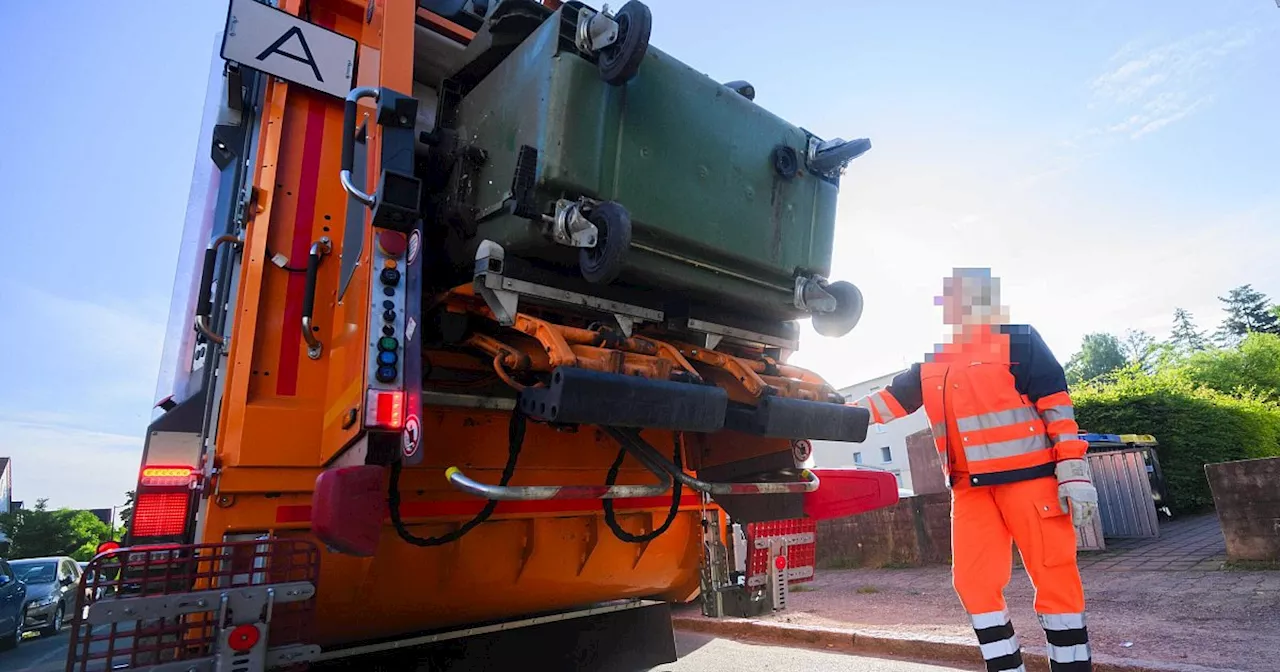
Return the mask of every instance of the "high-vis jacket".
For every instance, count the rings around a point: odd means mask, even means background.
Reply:
[[[894,378],[889,386],[852,403],[870,410],[874,423],[884,423],[904,417],[924,406],[949,484],[962,478],[974,486],[1001,484],[1055,475],[1055,462],[1084,456],[1088,444],[1080,439],[1063,369],[1034,328],[1024,325],[965,327],[954,342]]]

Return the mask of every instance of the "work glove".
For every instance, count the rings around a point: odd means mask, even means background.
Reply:
[[[1057,463],[1056,472],[1060,505],[1064,513],[1071,513],[1074,526],[1082,526],[1089,522],[1097,509],[1097,492],[1092,482],[1089,468],[1085,460],[1077,458],[1064,460]]]

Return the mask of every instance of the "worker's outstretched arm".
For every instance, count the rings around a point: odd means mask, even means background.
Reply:
[[[875,424],[884,424],[908,416],[922,406],[919,364],[914,364],[911,368],[897,375],[885,389],[879,390],[849,403],[867,409],[871,412],[871,421]]]
[[[1010,335],[1012,371],[1017,389],[1033,403],[1046,425],[1048,435],[1057,461],[1083,458],[1087,450],[1087,443],[1079,438],[1079,429],[1075,419],[1073,403],[1069,393],[1064,370],[1036,330],[1028,326],[1016,326]]]

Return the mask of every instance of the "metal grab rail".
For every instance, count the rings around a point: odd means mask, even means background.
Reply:
[[[319,265],[323,257],[333,251],[329,237],[323,237],[311,245],[309,253],[301,321],[302,335],[308,346],[307,354],[311,360],[319,359],[322,352],[322,342],[314,335],[312,322]]]
[[[815,473],[807,469],[801,470],[803,481],[789,482],[722,483],[705,482],[687,474],[668,461],[640,437],[638,431],[613,427],[603,427],[604,431],[621,443],[626,450],[648,467],[658,467],[675,477],[683,484],[699,492],[712,495],[744,495],[806,493],[816,491],[821,482]]]
[[[354,184],[352,180],[352,173],[354,161],[354,148],[356,128],[357,102],[363,98],[373,98],[376,103],[380,96],[380,89],[373,87],[359,87],[350,91],[345,99],[344,108],[344,119],[342,131],[342,136],[340,172],[340,182],[346,192],[366,206],[370,207],[374,206],[376,193],[372,195],[368,194]]]
[[[214,239],[207,247],[204,255],[201,278],[197,298],[197,307],[194,326],[197,331],[206,337],[209,341],[218,345],[224,345],[226,340],[223,336],[213,331],[210,322],[213,310],[212,297],[212,289],[213,277],[216,267],[216,257],[217,251],[222,245],[227,244],[237,247],[243,245],[243,240],[237,236],[226,234]]]
[[[491,500],[508,501],[541,501],[559,499],[610,499],[652,497],[665,494],[673,485],[671,477],[653,469],[649,464],[641,463],[662,481],[656,484],[646,485],[580,486],[574,485],[554,486],[499,486],[482,483],[465,476],[458,467],[450,467],[445,471],[446,478],[454,487],[466,493]]]

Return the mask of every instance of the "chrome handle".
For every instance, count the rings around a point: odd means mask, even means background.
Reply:
[[[368,194],[354,184],[351,177],[354,160],[354,150],[356,127],[356,120],[358,108],[357,103],[363,98],[373,98],[375,102],[379,99],[380,91],[374,87],[359,87],[350,91],[345,98],[341,161],[340,166],[340,179],[342,186],[347,193],[368,207],[372,207],[375,201],[375,195]]]

